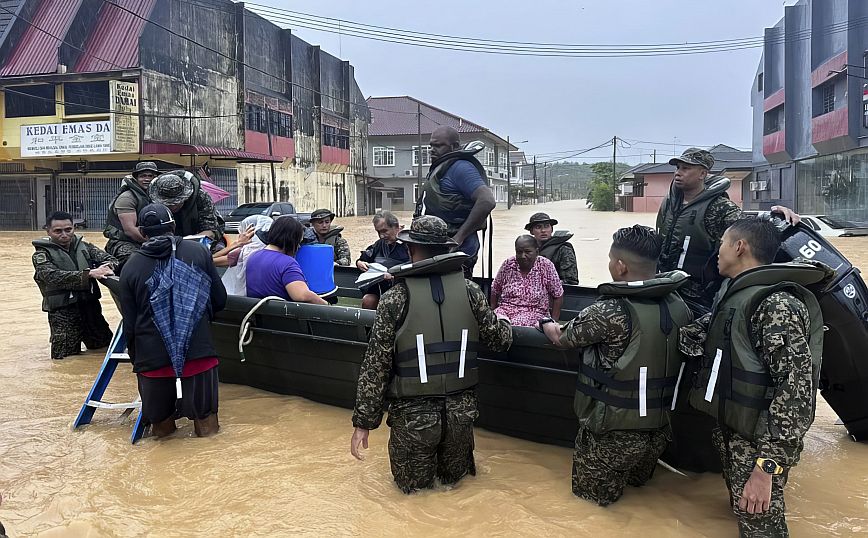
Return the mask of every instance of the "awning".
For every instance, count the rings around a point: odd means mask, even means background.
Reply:
[[[148,141],[144,141],[141,154],[178,154],[189,155],[218,156],[253,161],[282,162],[284,158],[280,157],[228,148],[221,148],[196,145],[176,144]]]

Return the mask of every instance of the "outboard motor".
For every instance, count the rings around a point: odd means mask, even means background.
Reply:
[[[772,212],[772,217],[782,234],[782,245],[775,262],[787,262],[799,257],[824,263],[836,271],[836,276],[824,291],[813,290],[816,294],[823,313],[826,330],[824,337],[824,347],[820,378],[820,393],[840,418],[852,438],[857,441],[868,441],[868,343],[868,291],[859,271],[836,249],[819,234],[802,224],[791,225]]]

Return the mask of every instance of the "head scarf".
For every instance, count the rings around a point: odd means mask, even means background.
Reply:
[[[242,220],[239,226],[239,231],[246,231],[250,226],[254,227],[255,232],[250,243],[242,247],[235,265],[228,268],[222,278],[223,282],[228,294],[235,295],[246,296],[246,262],[252,254],[264,248],[267,244],[262,240],[262,236],[266,234],[273,222],[273,218],[263,215],[251,215]]]

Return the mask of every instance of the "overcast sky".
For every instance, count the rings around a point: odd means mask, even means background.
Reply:
[[[758,48],[720,53],[663,57],[587,59],[508,56],[451,51],[380,42],[294,27],[295,34],[354,64],[357,83],[365,96],[410,95],[475,122],[513,141],[529,140],[520,148],[538,154],[592,147],[616,135],[625,139],[658,142],[662,144],[634,143],[632,148],[618,150],[626,162],[650,162],[653,149],[658,149],[658,161],[672,153],[674,137],[678,144],[707,145],[722,143],[746,149],[751,145],[750,90],[762,50]],[[444,0],[432,2],[333,0],[257,0],[257,3],[356,22],[425,32],[512,41],[584,44],[644,44],[692,42],[762,36],[764,28],[775,25],[783,15],[785,1],[777,0],[621,0],[567,1],[549,0],[488,2]],[[590,160],[610,159],[611,148],[574,158]]]

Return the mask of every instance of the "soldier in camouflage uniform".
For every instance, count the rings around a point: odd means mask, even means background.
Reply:
[[[166,206],[172,211],[176,226],[175,234],[182,237],[193,235],[202,235],[213,240],[211,244],[212,251],[219,250],[218,246],[222,239],[224,230],[210,195],[203,189],[197,176],[185,170],[177,170],[163,174],[150,182],[148,192],[152,201]]]
[[[576,255],[573,247],[568,241],[574,235],[564,230],[553,231],[553,226],[559,224],[556,219],[550,218],[548,214],[540,212],[531,216],[525,228],[537,241],[540,251],[540,255],[552,261],[563,284],[578,285],[579,279]]]
[[[332,245],[334,249],[334,263],[341,266],[349,266],[351,262],[351,253],[348,241],[341,236],[344,227],[330,227],[336,214],[327,209],[318,209],[311,213],[310,222],[311,226],[316,234],[318,243]]]
[[[468,474],[475,475],[473,424],[478,415],[475,388],[477,377],[475,350],[477,339],[493,351],[505,351],[512,344],[512,331],[507,321],[498,319],[487,303],[485,295],[477,285],[463,278],[462,265],[467,256],[462,253],[447,254],[456,243],[448,237],[446,223],[435,216],[422,216],[414,220],[410,230],[401,232],[398,237],[410,248],[412,267],[403,266],[395,272],[396,284],[381,297],[360,372],[353,418],[354,431],[351,442],[351,453],[361,460],[360,446],[367,448],[368,432],[380,425],[384,411],[384,402],[388,397],[389,453],[392,474],[397,485],[405,493],[432,487],[438,478],[442,484],[453,484]],[[424,353],[415,347],[420,340],[424,342]]]
[[[33,240],[36,251],[31,258],[35,269],[34,278],[43,296],[42,310],[47,312],[51,336],[51,357],[56,360],[80,353],[82,341],[89,350],[106,347],[111,341],[113,334],[102,314],[99,301],[100,291],[96,280],[111,275],[117,262],[115,258],[75,234],[71,214],[56,211],[47,221],[48,238]]]
[[[579,372],[574,407],[580,422],[573,458],[572,488],[574,495],[604,506],[620,499],[626,485],[642,486],[651,478],[658,460],[669,440],[668,415],[682,358],[677,349],[677,327],[686,325],[692,318],[690,311],[675,291],[688,277],[682,272],[654,275],[662,238],[652,229],[636,225],[615,232],[609,255],[609,270],[614,282],[600,286],[600,298],[562,328],[548,317],[540,321],[543,331],[552,343],[561,348],[581,349],[583,365]],[[643,374],[649,389],[637,395],[635,387],[640,386]],[[674,325],[664,329],[663,310],[667,311]]]
[[[770,265],[780,245],[780,237],[774,225],[762,218],[741,219],[726,231],[721,241],[719,263],[721,275],[728,277],[717,296],[713,311],[681,330],[681,350],[688,355],[703,357],[690,394],[690,404],[716,417],[717,424],[712,437],[720,457],[733,511],[737,517],[741,537],[779,537],[789,535],[785,519],[784,489],[789,471],[799,460],[805,434],[813,421],[822,348],[823,322],[817,299],[800,284],[821,283],[834,275],[834,271],[818,262]],[[756,372],[747,378],[744,372]]]

